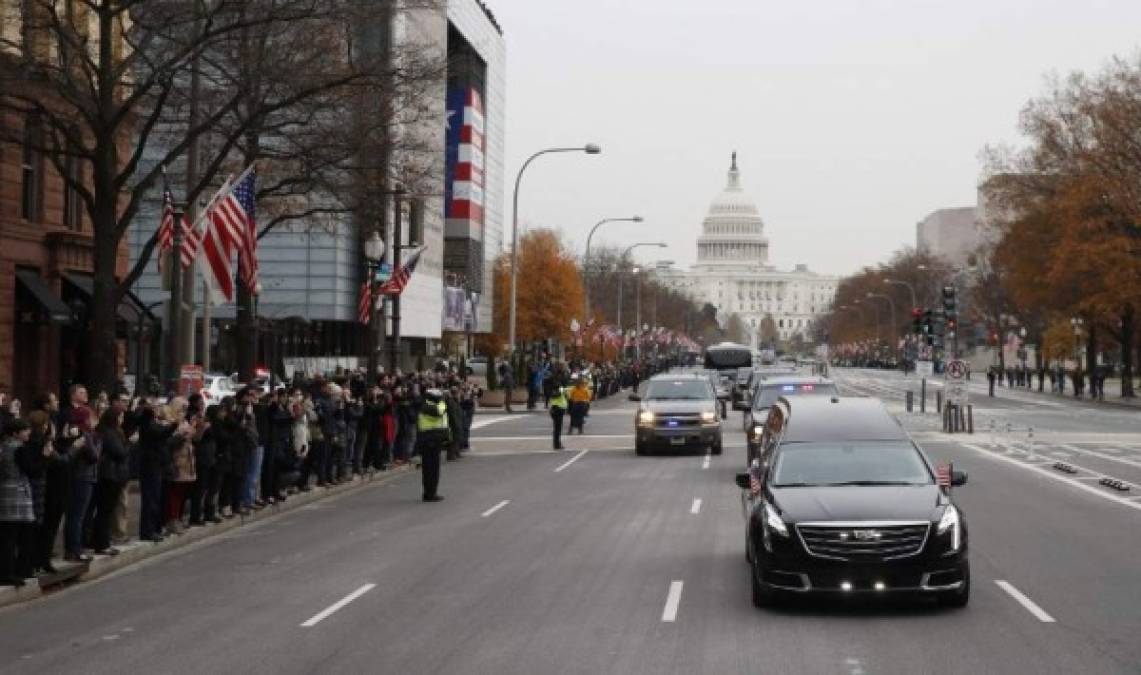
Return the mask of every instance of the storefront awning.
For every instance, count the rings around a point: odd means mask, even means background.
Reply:
[[[128,292],[120,302],[117,308],[118,319],[129,324],[134,324],[138,322],[140,317],[145,311],[140,301]],[[93,278],[90,274],[77,272],[65,272],[63,276],[72,285],[81,292],[89,306],[94,292],[94,283]],[[154,318],[148,314],[148,319]]]
[[[18,282],[36,301],[41,307],[50,321],[60,324],[70,324],[73,318],[71,311],[66,304],[56,296],[35,270],[17,268],[16,275]]]

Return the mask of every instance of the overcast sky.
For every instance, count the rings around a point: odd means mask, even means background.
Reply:
[[[589,226],[605,217],[641,214],[646,224],[605,224],[594,242],[621,244],[660,239],[669,243],[669,250],[644,249],[645,259],[668,258],[686,266],[694,262],[701,221],[711,199],[724,187],[731,152],[737,149],[744,187],[758,204],[770,242],[770,262],[782,268],[804,262],[817,271],[844,274],[885,259],[900,246],[915,244],[915,223],[936,208],[973,205],[984,144],[1017,142],[1017,114],[1027,100],[1043,90],[1047,74],[1099,69],[1112,56],[1134,54],[1141,39],[1141,0],[817,0],[811,3],[768,0],[487,0],[504,28],[508,51],[506,236],[510,236],[510,189],[522,160],[539,148],[594,142],[603,145],[603,155],[555,155],[541,158],[528,169],[519,198],[521,224],[560,227],[581,252]]]

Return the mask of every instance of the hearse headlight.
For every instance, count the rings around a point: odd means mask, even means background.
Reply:
[[[764,505],[764,511],[765,523],[768,530],[787,538],[789,534],[787,527],[783,520],[773,507],[767,501]]]
[[[954,505],[948,505],[945,510],[936,528],[939,535],[943,535],[950,531],[951,535],[950,551],[958,551],[961,544],[961,524],[959,512]]]

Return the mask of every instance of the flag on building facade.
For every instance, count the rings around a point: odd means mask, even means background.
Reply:
[[[415,269],[419,262],[422,253],[425,249],[422,247],[414,252],[406,261],[393,271],[392,277],[378,288],[377,294],[399,296],[408,284]]]

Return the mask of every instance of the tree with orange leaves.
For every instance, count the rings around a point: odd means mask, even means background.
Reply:
[[[580,314],[583,303],[583,286],[575,258],[565,245],[556,231],[549,229],[535,229],[525,233],[519,238],[516,313],[516,334],[520,342],[533,342],[554,339],[566,342],[571,340],[570,322]],[[510,295],[510,256],[505,253],[496,260],[495,289],[494,330],[490,339],[480,340],[479,346],[488,353],[499,354],[507,344]]]

